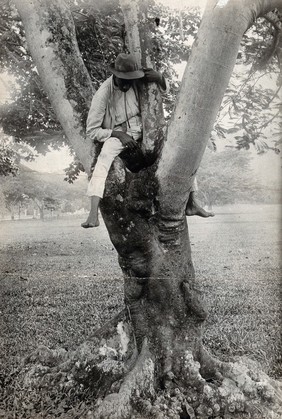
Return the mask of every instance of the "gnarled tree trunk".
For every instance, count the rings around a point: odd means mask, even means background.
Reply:
[[[163,123],[158,123],[160,97],[156,85],[144,90],[142,98],[145,133],[143,152],[149,157],[150,165],[134,174],[127,170],[122,160],[118,157],[113,165],[107,181],[105,194],[101,206],[102,212],[111,240],[117,251],[125,282],[125,302],[128,315],[133,325],[132,342],[132,357],[128,355],[125,371],[129,371],[116,393],[105,398],[96,411],[94,417],[124,418],[138,416],[138,402],[143,397],[155,398],[157,389],[169,392],[181,387],[186,397],[175,409],[176,416],[182,408],[184,417],[206,417],[224,414],[248,411],[255,417],[255,406],[260,403],[259,394],[264,394],[257,383],[266,378],[258,373],[256,378],[249,376],[253,366],[248,369],[239,365],[224,365],[207,354],[202,343],[202,328],[206,313],[196,288],[186,217],[184,212],[193,180],[198,168],[225,90],[234,66],[242,36],[255,18],[282,4],[280,0],[219,0],[209,2],[186,69],[174,113],[165,138]],[[63,116],[56,102],[66,101],[66,86],[65,65],[69,68],[70,63],[63,60],[46,71],[46,63],[40,67],[45,49],[56,64],[62,42],[65,49],[70,41],[70,19],[64,20],[65,9],[58,10],[53,1],[43,7],[38,0],[34,1],[34,11],[28,16],[22,5],[22,0],[16,0],[28,33],[31,27],[31,33],[28,37],[30,48],[46,88],[52,75],[60,78],[63,87],[48,95],[67,134],[85,167],[89,167],[88,145],[77,150],[77,125],[82,139],[81,125],[69,122],[76,111],[76,123],[79,119],[79,112],[75,98],[68,99],[66,107],[69,113]],[[150,43],[146,31],[145,1],[137,0],[133,1],[123,0],[122,5],[130,48],[136,55],[143,66],[148,64],[147,48]],[[56,13],[62,26],[62,30],[55,30],[64,37],[48,33],[49,22],[44,13]],[[139,409],[145,417],[169,417],[151,405]],[[83,86],[87,85],[84,104],[89,104],[90,87],[84,68],[81,64],[78,71],[82,73]],[[271,410],[279,416],[279,404],[274,396],[262,413],[267,416]],[[71,56],[77,58],[79,52],[71,41]],[[45,37],[39,43],[34,34],[35,29]],[[265,387],[277,390],[279,386],[269,381]]]

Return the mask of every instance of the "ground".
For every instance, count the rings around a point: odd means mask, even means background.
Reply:
[[[0,223],[0,244],[1,248],[0,265],[0,304],[1,308],[0,341],[0,381],[3,391],[0,397],[0,417],[24,417],[17,401],[17,374],[21,367],[22,360],[41,345],[54,349],[59,348],[74,350],[84,341],[89,341],[97,329],[123,308],[123,282],[117,261],[117,255],[110,242],[103,222],[98,229],[83,230],[80,226],[82,219],[77,218],[67,219],[63,218],[43,221],[37,220],[4,221]],[[281,317],[280,296],[281,208],[277,206],[258,206],[254,207],[239,206],[215,209],[216,217],[206,220],[194,217],[189,217],[189,228],[196,275],[210,313],[205,328],[205,342],[212,352],[223,360],[242,355],[258,361],[264,371],[276,378],[282,378],[282,365],[280,333]],[[6,415],[12,404],[14,416]]]

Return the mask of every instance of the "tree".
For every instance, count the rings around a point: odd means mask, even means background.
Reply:
[[[215,152],[207,148],[204,155],[198,174],[199,196],[203,203],[210,208],[214,205],[234,204],[239,202],[246,203],[262,202],[263,198],[260,190],[261,188],[250,167],[250,162],[252,158],[249,153],[244,150],[233,150],[227,149],[220,152]],[[222,176],[216,176],[219,171]]]
[[[57,187],[48,180],[41,179],[40,175],[33,171],[21,165],[18,176],[3,178],[3,191],[5,198],[7,208],[11,213],[14,219],[14,211],[15,205],[19,210],[19,215],[21,206],[31,201],[35,204],[40,214],[40,219],[44,219],[44,209],[56,209],[60,204],[60,200],[61,196]]]
[[[116,159],[109,176],[101,209],[111,240],[119,255],[119,263],[124,274],[126,315],[122,314],[97,334],[97,349],[74,377],[82,376],[95,394],[105,398],[99,401],[94,418],[165,417],[209,417],[234,413],[234,417],[243,417],[246,412],[256,418],[259,405],[259,417],[279,416],[279,402],[275,392],[281,391],[281,386],[251,366],[221,362],[209,355],[202,343],[202,328],[206,314],[196,286],[186,219],[184,212],[193,180],[198,168],[238,54],[241,38],[253,19],[281,6],[281,0],[217,0],[208,3],[187,65],[173,115],[166,132],[158,90],[153,86],[145,87],[141,98],[144,120],[143,158],[138,168],[133,163],[133,156],[124,154],[122,159]],[[92,86],[78,50],[72,17],[64,3],[52,0],[48,2],[15,0],[16,5],[23,22],[30,51],[47,94],[61,124],[85,170],[89,172],[91,164],[90,145],[84,135],[84,121],[92,94]],[[146,1],[121,0],[127,36],[128,48],[145,68],[150,66],[151,41],[147,27]],[[152,401],[159,397],[161,390],[165,400],[180,393],[164,413],[158,404],[152,405]],[[111,351],[106,350],[113,341],[108,337],[115,331],[120,338],[116,347]],[[132,171],[125,170],[126,164]]]
[[[281,98],[279,94],[281,87],[281,72],[279,39],[281,30],[281,15],[276,9],[275,13],[270,13],[262,18],[257,19],[256,25],[251,27],[243,37],[237,60],[237,68],[231,79],[221,106],[215,127],[217,134],[224,138],[229,134],[234,136],[236,140],[236,148],[241,149],[248,149],[253,145],[259,154],[271,149],[278,153],[281,142],[281,121],[279,117],[281,105]],[[271,125],[271,135],[268,129]],[[265,44],[261,43],[262,39]]]
[[[10,213],[11,215],[11,219],[14,220],[16,210],[18,211],[19,219],[21,212],[21,208],[27,204],[28,200],[28,196],[24,193],[23,192],[21,186],[18,184],[14,184],[12,189],[7,190],[4,186],[4,190],[3,193],[6,207]]]
[[[244,35],[237,61],[238,67],[242,68],[240,73],[236,70],[225,95],[215,128],[216,134],[224,138],[231,133],[237,136],[237,148],[248,148],[253,143],[260,153],[270,148],[277,150],[281,133],[277,111],[281,102],[278,97],[282,79],[279,75],[279,32],[281,28],[281,17],[277,11],[264,19],[258,19],[253,28]],[[7,1],[0,4],[0,34],[2,41],[0,49],[1,68],[12,75],[15,81],[11,101],[0,106],[0,122],[6,134],[14,137],[15,141],[21,143],[25,141],[32,146],[40,153],[47,153],[49,145],[56,149],[68,141],[47,96],[28,50],[22,23],[11,3]],[[109,75],[107,68],[119,51],[126,46],[122,12],[117,1],[95,2],[91,5],[83,0],[77,0],[75,4],[68,2],[74,20],[77,39],[82,58],[95,88]],[[180,13],[160,5],[149,4],[148,11],[150,23],[156,25],[152,40],[152,60],[156,67],[164,72],[170,83],[170,93],[164,97],[164,104],[168,121],[172,112],[179,83],[176,73],[172,65],[188,59],[191,49],[191,39],[195,38],[200,22],[199,10],[186,8]],[[264,89],[258,84],[263,75],[256,69],[262,70],[278,82],[277,88]],[[66,171],[69,181],[74,181],[82,167],[76,159]],[[264,132],[270,122],[273,127],[271,136],[266,137]],[[230,117],[226,128],[226,115]],[[249,71],[248,78],[244,76]],[[7,165],[2,168],[7,171]],[[271,112],[275,108],[275,115]]]
[[[18,166],[21,160],[28,161],[33,160],[34,156],[30,147],[23,142],[19,143],[15,143],[12,139],[3,134],[1,129],[0,134],[0,176],[6,176],[10,174],[16,175],[18,168]]]
[[[0,191],[0,213],[1,217],[3,217],[5,213],[6,206],[5,197],[1,186]]]

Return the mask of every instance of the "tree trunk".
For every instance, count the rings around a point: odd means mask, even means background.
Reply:
[[[75,34],[75,28],[70,10],[63,1],[49,0],[45,2],[38,0],[14,0],[23,22],[29,49],[38,71],[45,90],[67,137],[78,158],[82,163],[85,170],[89,173],[91,165],[91,143],[85,138],[85,126],[87,115],[94,92],[90,78],[79,52]]]
[[[254,17],[267,9],[265,3],[257,2],[229,1],[210,2],[207,8],[184,75],[174,114],[168,129],[159,164],[136,174],[125,172],[121,162],[117,162],[111,172],[102,204],[102,211],[111,239],[119,254],[119,261],[125,277],[125,302],[133,324],[139,353],[145,344],[154,367],[154,375],[158,388],[171,388],[177,384],[186,388],[193,386],[200,394],[207,386],[206,379],[219,379],[218,371],[225,372],[229,369],[211,357],[202,346],[202,325],[206,315],[195,282],[186,218],[184,213],[193,179],[198,168],[236,60],[241,39]],[[130,43],[135,52],[136,24]],[[113,408],[107,402],[101,416]],[[220,380],[227,393],[231,391],[224,381]],[[217,391],[213,388],[212,395],[216,399]],[[270,8],[278,4],[267,2]],[[121,390],[120,404],[124,404]],[[115,399],[115,407],[119,401]]]
[[[44,210],[43,206],[41,207],[39,207],[40,219],[40,220],[44,220]]]
[[[140,349],[145,338],[156,362],[161,380],[168,376],[178,376],[183,369],[183,357],[175,356],[189,349],[196,361],[202,361],[202,322],[206,315],[204,308],[200,305],[195,283],[186,218],[184,214],[192,182],[199,165],[235,63],[242,36],[253,20],[254,16],[266,11],[266,2],[255,1],[251,3],[235,0],[211,2],[208,5],[184,75],[174,114],[169,126],[161,157],[157,169],[152,167],[135,175],[124,172],[121,164],[117,164],[108,181],[102,209],[110,236],[119,254],[120,263],[125,275],[125,297],[134,323],[137,340]],[[128,17],[128,0],[122,0],[122,4],[131,50],[138,53],[146,48],[141,48],[141,32],[143,45],[149,45],[148,36],[144,30],[144,1],[135,1]],[[268,2],[268,7],[273,8],[279,2]]]
[[[258,403],[259,390],[255,379],[245,378],[253,367],[246,371],[239,365],[224,365],[207,354],[202,344],[202,327],[206,312],[200,301],[196,285],[186,218],[184,213],[193,180],[198,168],[225,90],[235,63],[241,38],[255,17],[279,5],[281,1],[259,1],[220,0],[209,2],[187,66],[173,116],[164,142],[164,126],[156,124],[158,115],[153,110],[156,98],[160,104],[159,93],[156,88],[144,90],[142,98],[144,109],[148,106],[153,112],[143,115],[146,128],[143,150],[150,158],[151,166],[136,173],[129,172],[120,158],[116,159],[108,177],[101,209],[111,240],[117,251],[125,282],[125,304],[133,329],[133,340],[139,355],[136,359],[129,357],[125,370],[130,370],[116,394],[105,398],[95,413],[94,418],[133,418],[138,408],[138,400],[143,397],[157,397],[155,391],[162,389],[169,397],[175,389],[181,387],[186,398],[180,406],[182,417],[201,417],[224,415],[235,410],[243,412],[248,402],[247,389],[256,395],[250,406]],[[53,0],[47,8],[49,20],[43,17],[38,21],[43,6],[34,5],[35,11],[26,11],[16,0],[24,20],[30,45],[41,75],[47,86],[50,75],[56,77],[61,66],[70,63],[63,60],[48,72],[39,65],[40,55],[50,36],[60,42],[64,42],[55,34],[49,34],[50,16],[55,13]],[[144,25],[147,20],[144,10],[145,1],[130,2],[123,0],[122,4],[130,47],[144,64],[143,55],[147,56],[146,48],[150,45]],[[64,127],[65,117],[55,105],[56,99],[65,100],[66,88],[65,84],[50,98]],[[169,417],[149,406],[143,417]],[[89,167],[86,145],[80,155],[84,166]],[[44,38],[39,49],[34,34],[35,29],[37,34]],[[58,48],[53,43],[50,52],[58,57]],[[73,115],[76,105],[67,115],[66,127]],[[66,24],[56,9],[56,14],[64,29]],[[75,148],[78,142],[72,135],[68,135]],[[276,414],[279,408],[274,402],[270,407]],[[68,112],[73,103],[69,99],[66,105]],[[249,413],[256,410],[248,405]],[[216,379],[211,385],[207,382]]]

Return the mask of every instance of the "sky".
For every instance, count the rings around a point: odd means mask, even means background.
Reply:
[[[59,150],[53,150],[45,155],[46,156],[41,156],[37,158],[33,162],[25,163],[28,167],[34,170],[43,172],[54,173],[59,173],[63,172],[66,167],[71,163],[73,159],[69,153],[68,147],[63,147]]]

